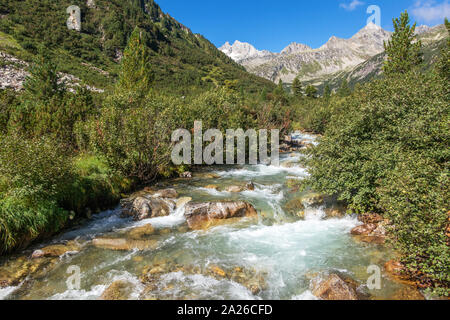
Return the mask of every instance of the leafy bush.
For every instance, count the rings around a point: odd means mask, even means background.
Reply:
[[[412,272],[422,272],[421,282],[425,277],[430,285],[448,287],[448,270],[444,261],[448,261],[448,247],[446,248],[445,231],[448,207],[448,196],[445,192],[448,188],[448,164],[450,153],[448,143],[450,139],[448,99],[445,80],[434,74],[424,75],[413,71],[403,75],[399,75],[376,81],[358,89],[335,110],[319,146],[310,149],[307,164],[310,168],[311,177],[307,181],[315,190],[332,195],[338,195],[340,200],[346,201],[355,212],[363,213],[369,211],[385,213],[394,223],[396,243],[405,255],[405,261]]]
[[[102,108],[98,117],[91,120],[79,130],[79,144],[89,146],[88,148],[103,156],[111,167],[124,176],[135,179],[140,182],[148,182],[154,180],[170,163],[171,132],[174,127],[168,110],[157,100],[145,99],[142,107],[128,108],[120,104],[120,96],[110,104]]]

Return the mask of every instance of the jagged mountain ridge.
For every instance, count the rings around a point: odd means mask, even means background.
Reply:
[[[343,80],[347,81],[351,87],[355,86],[358,83],[364,83],[382,76],[382,71],[385,59],[386,59],[386,54],[384,51],[348,70],[345,70],[322,78],[318,78],[303,82],[306,85],[310,84],[316,86],[319,90],[321,92],[325,84],[329,85],[331,89],[338,89]],[[447,32],[444,25],[438,25],[434,27],[421,26],[420,28],[416,29],[416,33],[423,46],[422,50],[424,62],[421,69],[427,70],[433,67],[439,57],[442,50],[446,47]]]
[[[343,39],[332,36],[327,43],[317,49],[313,49],[306,45],[295,43],[291,44],[279,53],[274,53],[267,51],[259,51],[249,44],[237,42],[232,46],[228,45],[218,48],[223,52],[242,65],[250,72],[275,82],[281,80],[286,83],[291,83],[295,77],[299,76],[302,81],[321,86],[324,81],[336,78],[341,78],[343,73],[347,73],[351,80],[360,78],[365,79],[373,75],[380,75],[382,62],[378,59],[370,60],[384,52],[384,42],[390,39],[391,33],[374,24],[370,23],[349,39]],[[431,27],[425,26],[418,26],[416,32],[425,44],[441,40],[445,37],[442,26]],[[241,50],[245,46],[247,50]]]
[[[384,50],[383,43],[390,38],[390,33],[372,23],[370,23],[349,39],[343,39],[332,36],[321,48],[313,49],[305,44],[292,43],[279,53],[274,53],[266,51],[259,51],[249,44],[237,42],[232,46],[227,44],[218,49],[220,50],[245,67],[248,71],[276,82],[280,79],[284,82],[291,82],[298,74],[302,80],[310,80],[316,77],[341,71],[357,65]]]

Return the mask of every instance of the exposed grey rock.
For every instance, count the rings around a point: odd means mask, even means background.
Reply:
[[[86,5],[88,6],[86,7],[92,8],[96,8],[96,5],[95,0],[87,0]]]
[[[4,52],[0,51],[0,89],[10,89],[18,91],[23,89],[23,85],[26,79],[29,75],[29,71],[26,71],[29,66],[28,63]],[[67,87],[70,92],[75,92],[77,88],[81,86],[82,81],[78,78],[72,75],[63,73],[59,73],[60,79],[60,83],[65,83]],[[84,85],[88,90],[99,93],[104,92],[104,90],[88,85]],[[99,69],[95,71],[100,72]]]

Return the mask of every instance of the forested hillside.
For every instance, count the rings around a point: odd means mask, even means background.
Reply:
[[[27,61],[31,61],[32,57],[37,54],[41,45],[51,49],[59,71],[75,75],[88,83],[104,89],[116,80],[118,64],[129,37],[136,26],[140,27],[146,44],[150,50],[150,61],[155,88],[161,88],[186,94],[201,87],[204,89],[226,84],[251,92],[260,92],[262,87],[273,87],[270,82],[249,74],[240,66],[235,63],[202,36],[194,33],[167,14],[152,0],[98,0],[92,1],[78,0],[70,1],[38,0],[22,1],[4,0],[0,5],[0,49]],[[68,30],[65,23],[69,16],[65,9],[71,5],[78,5],[81,9],[81,31]]]

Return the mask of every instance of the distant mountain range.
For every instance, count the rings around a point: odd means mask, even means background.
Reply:
[[[298,76],[301,81],[313,84],[320,87],[326,82],[330,82],[331,87],[336,88],[342,79],[346,78],[350,83],[363,82],[380,74],[384,58],[384,42],[390,39],[391,33],[374,24],[370,23],[349,39],[344,39],[333,36],[320,48],[314,49],[306,45],[293,42],[279,53],[270,52],[266,50],[260,51],[256,49],[250,44],[237,41],[232,45],[227,42],[219,49],[238,63],[245,67],[247,71],[275,82],[281,80],[285,83],[292,83],[293,79]],[[443,25],[434,27],[422,26],[416,27],[416,32],[426,47],[442,42],[446,37],[446,31]]]

